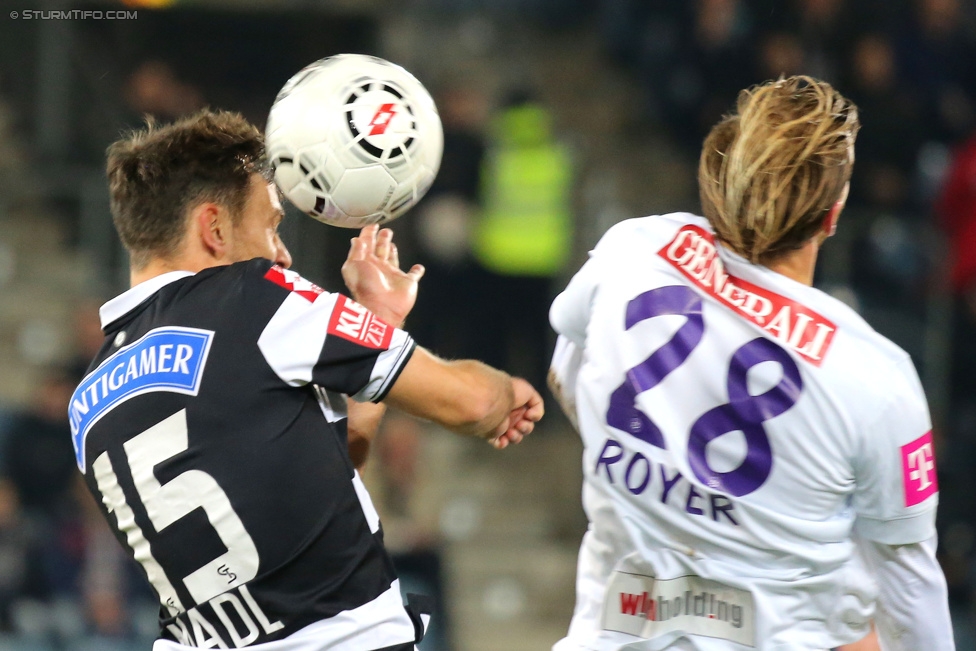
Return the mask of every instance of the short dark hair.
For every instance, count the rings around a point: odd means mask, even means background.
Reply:
[[[247,198],[251,175],[257,173],[269,177],[262,133],[238,113],[206,109],[168,125],[156,126],[150,119],[144,129],[135,131],[111,145],[107,151],[107,172],[113,220],[117,231],[136,268],[144,267],[153,257],[167,257],[175,253],[183,238],[188,209],[201,201],[211,201],[226,206],[236,218],[242,213]]]

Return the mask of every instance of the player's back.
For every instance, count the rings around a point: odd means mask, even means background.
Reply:
[[[576,414],[584,444],[584,506],[592,523],[581,550],[577,610],[564,649],[590,644],[596,648],[823,649],[864,635],[875,592],[855,557],[850,535],[855,519],[867,529],[893,518],[904,518],[904,528],[925,529],[934,504],[930,430],[924,398],[908,355],[876,333],[849,308],[821,292],[746,261],[717,245],[705,219],[678,214],[626,221],[610,230],[552,309],[553,327],[584,351],[575,381]],[[918,492],[900,498],[904,450],[920,449]],[[899,419],[902,426],[886,434],[889,419]]]
[[[175,272],[138,286],[103,307],[106,342],[74,397],[70,411],[79,466],[122,541],[145,570],[164,607],[163,638],[188,646],[245,646],[276,640],[305,629],[305,641],[287,648],[316,649],[343,639],[356,648],[382,648],[396,640],[413,649],[414,625],[402,608],[393,568],[383,548],[377,516],[346,452],[345,402],[339,391],[368,399],[380,396],[413,348],[412,340],[400,331],[376,321],[371,336],[365,334],[369,313],[344,297],[328,293],[264,259],[191,273]]]

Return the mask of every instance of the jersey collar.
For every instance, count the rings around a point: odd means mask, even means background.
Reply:
[[[99,311],[101,326],[103,330],[110,324],[123,316],[166,285],[181,279],[196,274],[188,271],[172,271],[154,277],[135,286],[101,306]]]

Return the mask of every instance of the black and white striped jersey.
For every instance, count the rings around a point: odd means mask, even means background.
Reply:
[[[78,465],[118,538],[144,570],[161,601],[161,635],[154,649],[243,647],[334,650],[411,649],[423,628],[403,607],[393,567],[384,549],[376,510],[348,457],[345,399],[381,401],[415,349],[413,340],[347,297],[329,292],[267,260],[256,259],[194,273],[172,271],[135,287],[101,307],[105,343],[71,400],[69,414]]]

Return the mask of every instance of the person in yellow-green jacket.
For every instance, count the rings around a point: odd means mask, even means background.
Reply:
[[[506,368],[515,369],[538,386],[543,386],[550,352],[547,310],[552,297],[551,281],[562,272],[571,255],[573,240],[572,186],[573,176],[572,162],[568,150],[554,139],[551,114],[527,92],[517,92],[510,97],[493,121],[488,153],[482,169],[482,211],[473,231],[472,247],[475,258],[482,271],[477,298],[484,311],[477,349],[480,357]]]

